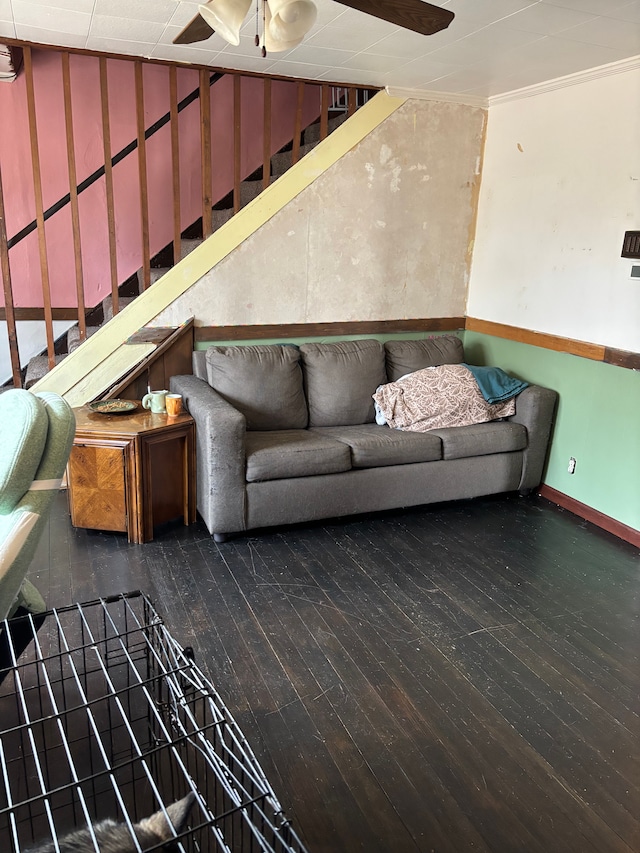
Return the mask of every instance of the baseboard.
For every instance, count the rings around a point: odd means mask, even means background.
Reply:
[[[546,485],[542,485],[538,490],[540,495],[546,499],[633,545],[640,548],[640,531],[630,527],[604,514],[573,498]]]

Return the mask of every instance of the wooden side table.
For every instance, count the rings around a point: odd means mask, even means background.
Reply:
[[[76,433],[67,470],[71,522],[77,527],[126,532],[130,542],[141,543],[152,540],[154,526],[182,516],[186,525],[195,521],[195,425],[191,416],[185,413],[173,418],[145,410],[138,402],[138,409],[130,415],[106,415],[95,413],[85,406],[73,410],[76,417]]]

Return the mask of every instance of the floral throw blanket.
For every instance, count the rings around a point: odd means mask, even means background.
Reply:
[[[372,397],[390,427],[405,430],[423,432],[436,428],[471,425],[510,416],[515,413],[515,402],[513,398],[502,403],[490,404],[484,399],[470,370],[461,363],[423,369],[410,374],[397,381],[380,386]]]

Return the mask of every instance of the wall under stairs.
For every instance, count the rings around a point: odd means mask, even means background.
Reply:
[[[184,293],[260,228],[399,108],[405,101],[379,93],[342,125],[233,217],[219,227],[217,231],[172,268],[150,289],[143,293],[87,341],[33,386],[33,390],[51,390],[61,394],[74,406],[82,405],[104,391],[153,351],[153,344],[127,344],[123,342],[141,327],[152,322],[163,310]]]

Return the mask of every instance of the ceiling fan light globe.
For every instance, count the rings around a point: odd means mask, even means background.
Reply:
[[[251,0],[209,0],[209,2],[198,6],[198,11],[207,24],[213,28],[224,40],[233,45],[240,45],[240,30],[251,5]]]
[[[265,2],[265,21],[264,40],[263,45],[267,53],[275,53],[289,50],[299,45],[304,40],[302,36],[296,39],[285,41],[280,40],[272,36],[270,26],[272,18],[269,2]]]
[[[312,0],[267,0],[271,15],[271,19],[268,28],[272,39],[282,43],[287,43],[303,39],[314,24],[317,17],[317,9]]]

